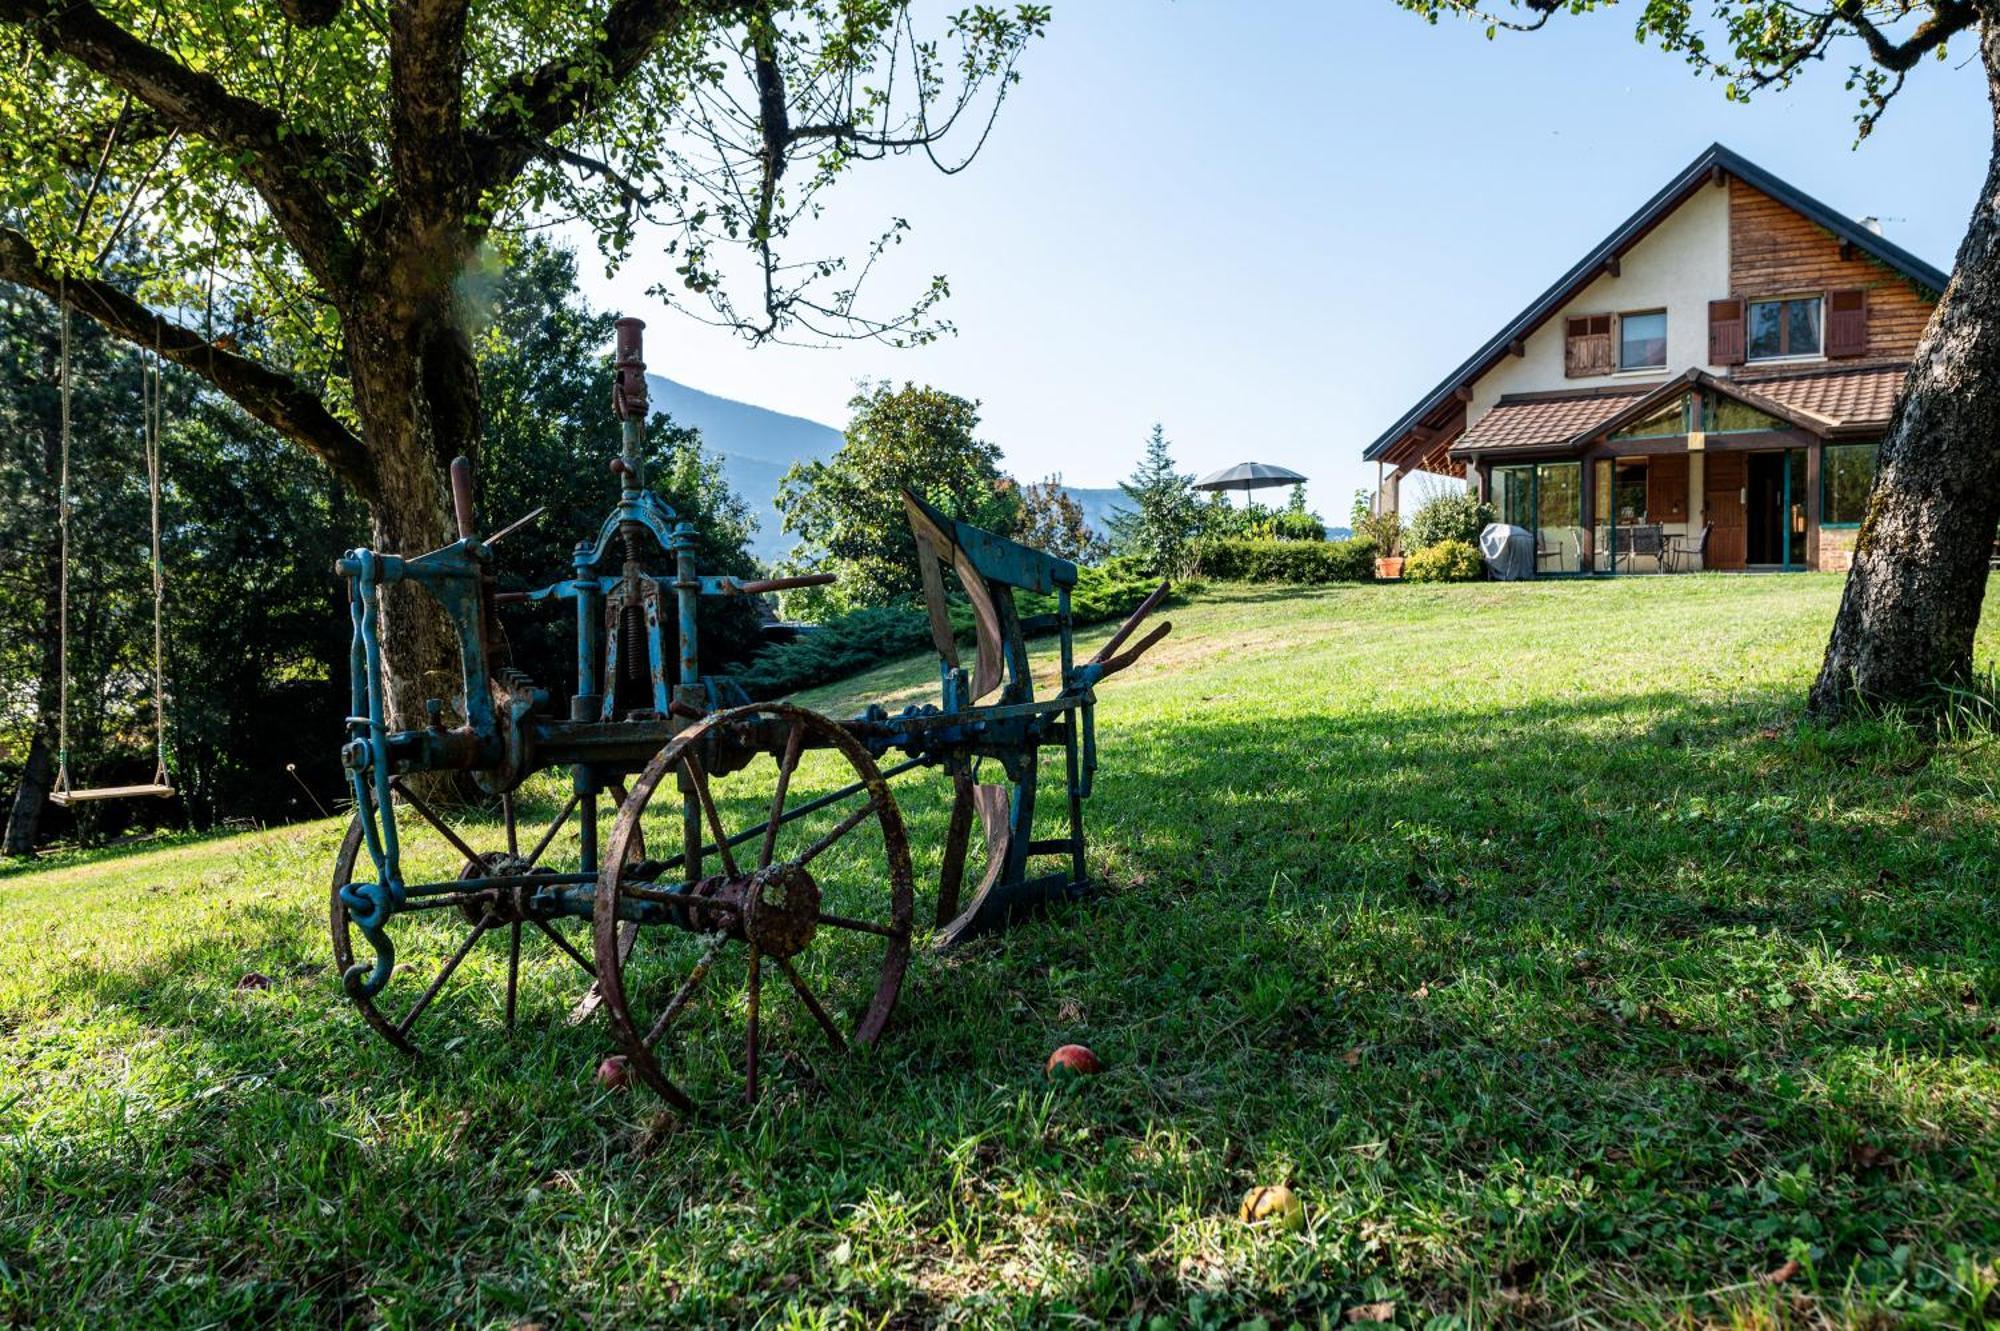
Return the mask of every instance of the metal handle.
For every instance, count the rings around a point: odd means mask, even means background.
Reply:
[[[837,581],[837,574],[812,574],[742,582],[730,582],[731,594],[754,595],[812,586],[828,585]]]
[[[472,465],[467,457],[462,455],[453,459],[450,465],[450,482],[456,522],[459,539],[471,539],[476,531],[476,517],[474,507],[472,481]]]

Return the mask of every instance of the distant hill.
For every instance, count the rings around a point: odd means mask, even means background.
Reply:
[[[732,488],[748,502],[760,525],[751,542],[752,553],[769,563],[783,557],[795,542],[783,530],[774,502],[784,473],[797,461],[828,458],[842,445],[843,433],[834,427],[697,390],[659,375],[647,376],[653,407],[670,415],[677,423],[699,429],[706,447],[722,459],[724,473]],[[1100,533],[1108,533],[1109,510],[1124,500],[1121,490],[1065,487],[1083,508],[1087,523]]]
[[[654,374],[647,377],[653,407],[670,415],[677,423],[699,429],[707,448],[721,458],[727,481],[750,505],[760,525],[751,542],[752,554],[768,562],[782,557],[794,542],[783,532],[775,504],[781,478],[796,461],[829,458],[842,442],[842,432],[824,424],[707,393]]]

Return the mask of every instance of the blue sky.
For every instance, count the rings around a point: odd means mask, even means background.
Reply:
[[[833,194],[832,245],[902,215],[914,230],[873,293],[879,310],[894,306],[933,271],[949,274],[957,336],[925,349],[753,347],[663,310],[640,294],[671,267],[644,244],[615,279],[583,263],[593,302],[647,318],[652,369],[707,391],[839,425],[858,379],[924,380],[983,402],[984,430],[1024,479],[1059,471],[1073,485],[1108,485],[1130,472],[1152,422],[1163,422],[1184,470],[1199,472],[1253,458],[1305,472],[1316,508],[1337,522],[1375,470],[1358,456],[1367,442],[1710,142],[1719,140],[1847,214],[1882,216],[1890,238],[1948,270],[1983,176],[1992,121],[1973,42],[1920,69],[1877,132],[1855,152],[1844,65],[1813,70],[1795,89],[1739,106],[1675,58],[1633,42],[1631,13],[1615,10],[1492,42],[1466,24],[1427,25],[1385,0],[1055,0],[1055,23],[1023,63],[1024,76],[984,153],[968,172],[946,179],[914,161],[864,167]]]

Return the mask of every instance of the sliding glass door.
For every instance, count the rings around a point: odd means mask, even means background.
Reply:
[[[1500,522],[1532,530],[1537,540],[1537,572],[1543,574],[1582,572],[1582,542],[1581,464],[1572,460],[1495,467],[1492,473],[1491,494]]]

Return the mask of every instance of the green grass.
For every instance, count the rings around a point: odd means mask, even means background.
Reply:
[[[565,1025],[574,972],[541,954],[524,981],[525,1024],[497,1030],[492,953],[439,1015],[442,1052],[411,1066],[369,1034],[339,991],[324,931],[325,881],[339,829],[329,822],[0,874],[0,1317],[31,1325],[636,1325],[1347,1324],[1387,1303],[1397,1325],[1965,1324],[1990,1314],[2000,1234],[2000,937],[1995,746],[1976,730],[1941,742],[1887,721],[1822,732],[1798,717],[1841,586],[1818,576],[1435,588],[1223,589],[1175,613],[1175,636],[1104,692],[1092,862],[1107,895],[947,957],[919,955],[883,1045],[842,1063],[802,1045],[753,1110],[731,1098],[728,1064],[697,1034],[685,1060],[710,1112],[677,1125],[648,1097],[599,1091],[602,1027]],[[1243,1227],[1233,1213],[1247,1187],[1286,1180],[1304,1198],[1310,1224],[1297,1235]],[[903,786],[925,919],[944,808],[933,785]],[[930,668],[916,661],[809,699],[840,715],[865,698],[928,696]],[[1098,1079],[1052,1090],[1039,1071],[1049,1049],[1075,1039],[1107,1063]],[[704,1033],[737,1019],[725,985],[695,1010]],[[246,970],[273,977],[268,991],[234,990]]]

